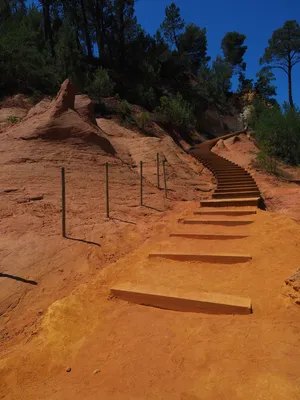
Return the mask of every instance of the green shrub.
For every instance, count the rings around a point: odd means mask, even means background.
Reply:
[[[92,82],[89,89],[89,93],[93,96],[97,98],[100,103],[102,98],[103,97],[108,97],[112,95],[114,90],[115,84],[111,79],[109,76],[107,71],[101,67],[95,71]]]
[[[278,163],[276,159],[268,154],[264,151],[261,151],[257,153],[257,158],[256,160],[259,167],[274,175],[278,175]]]
[[[8,124],[12,125],[16,124],[21,120],[17,117],[12,115],[10,116],[8,116],[7,119]]]
[[[156,108],[156,113],[162,116],[167,123],[178,128],[183,131],[193,128],[195,124],[195,119],[192,106],[188,102],[184,100],[182,95],[178,92],[177,95],[172,97],[163,96],[160,100],[161,105]]]
[[[143,130],[150,124],[151,120],[151,119],[148,112],[143,112],[137,115],[136,114],[135,120],[138,127]]]
[[[130,105],[126,100],[122,100],[119,105],[117,110],[122,116],[124,118],[131,115],[131,109]]]
[[[148,88],[146,88],[141,84],[137,86],[135,92],[135,101],[136,103],[141,105],[148,109],[153,109],[154,106],[158,104],[157,97],[153,88],[152,87]]]
[[[278,106],[270,107],[265,106],[263,110],[260,111],[254,122],[253,127],[256,132],[256,138],[260,146],[267,150],[264,152],[270,156],[277,157],[288,163],[296,165],[300,163],[300,114],[299,110],[290,107],[286,105],[281,110]]]

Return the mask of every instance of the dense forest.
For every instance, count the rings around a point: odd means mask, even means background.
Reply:
[[[0,97],[21,92],[36,97],[42,94],[55,94],[64,79],[71,78],[79,92],[87,93],[95,99],[114,95],[151,110],[157,110],[181,127],[197,126],[197,116],[212,105],[225,113],[234,107],[241,108],[241,100],[246,93],[253,93],[256,100],[267,106],[279,107],[274,98],[276,94],[274,68],[281,68],[287,75],[289,107],[295,110],[292,93],[292,70],[300,60],[300,27],[296,21],[288,21],[280,28],[270,34],[270,41],[260,62],[261,68],[255,77],[248,77],[244,57],[247,51],[246,36],[241,32],[233,31],[226,33],[220,44],[220,53],[214,60],[208,55],[206,28],[184,21],[176,4],[172,2],[165,10],[165,17],[155,35],[148,34],[138,22],[135,13],[135,0],[41,0],[30,3],[23,0],[0,0]],[[252,125],[257,123],[263,107],[259,106]],[[236,92],[231,91],[233,78],[239,82]]]
[[[258,72],[255,82],[245,76],[246,65],[243,58],[248,48],[245,44],[246,36],[237,32],[228,32],[220,44],[220,56],[212,61],[207,53],[207,40],[205,27],[200,27],[192,23],[185,23],[180,14],[180,10],[173,2],[165,11],[165,18],[154,36],[149,35],[137,21],[134,8],[135,0],[41,0],[28,6],[25,0],[4,0],[1,10],[0,23],[0,88],[2,93],[27,92],[39,91],[50,94],[54,93],[65,78],[71,77],[81,91],[89,91],[95,82],[105,80],[106,71],[109,77],[110,83],[103,86],[104,95],[117,93],[131,101],[151,108],[158,105],[162,93],[179,93],[194,106],[200,100],[209,103],[226,103],[231,95],[231,79],[235,73],[239,80],[239,92],[254,89],[267,98],[275,95],[275,89],[271,83],[274,79],[272,72],[265,68]]]

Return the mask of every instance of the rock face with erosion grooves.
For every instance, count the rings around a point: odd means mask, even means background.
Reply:
[[[9,132],[14,138],[28,140],[40,139],[52,141],[59,140],[68,140],[77,143],[86,143],[99,146],[100,149],[106,153],[114,154],[115,150],[102,130],[81,116],[75,109],[75,90],[70,80],[67,79],[62,85],[59,92],[54,100],[50,104],[44,108],[41,107],[38,111],[27,118],[22,125],[11,129]],[[89,105],[83,105],[81,100],[79,103],[81,103],[80,112]],[[84,102],[87,103],[87,98]]]
[[[91,99],[86,95],[76,95],[75,98],[75,104],[74,106],[76,111],[80,114],[82,118],[91,123],[97,126],[97,124],[94,112],[94,105]]]

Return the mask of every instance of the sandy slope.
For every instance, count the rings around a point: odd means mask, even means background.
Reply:
[[[173,213],[160,221],[155,227],[156,234],[136,250],[101,271],[96,278],[85,285],[80,286],[69,296],[52,304],[42,321],[41,331],[25,345],[16,347],[6,354],[0,364],[1,390],[5,399],[156,399],[267,399],[284,400],[300,398],[299,333],[300,325],[299,308],[293,305],[282,293],[282,285],[285,278],[293,272],[298,264],[300,228],[298,224],[286,217],[261,211],[254,218],[255,222],[248,229],[250,237],[246,240],[219,243],[195,240],[176,243],[168,237],[169,232],[177,227],[177,218],[190,214],[198,206],[181,203]],[[112,286],[126,281],[162,286],[218,292],[251,297],[253,304],[253,314],[245,316],[211,315],[176,312],[129,304],[115,299],[108,300],[109,291]],[[242,251],[251,253],[253,260],[243,264],[224,265],[154,259],[147,259],[148,251],[157,250],[161,245],[165,249],[181,246],[181,250],[202,250],[214,244],[217,251]],[[210,231],[210,227],[196,228],[199,232]],[[232,228],[237,232],[245,231],[245,227]],[[65,372],[70,366],[71,372]]]
[[[59,101],[47,103],[46,107],[35,107],[35,112],[23,122],[0,134],[0,212],[1,216],[0,225],[0,309],[1,321],[0,328],[1,346],[5,348],[32,334],[48,306],[54,301],[70,293],[79,283],[86,282],[108,264],[135,248],[153,233],[153,225],[163,217],[173,206],[169,199],[165,201],[163,190],[156,189],[156,152],[166,159],[168,198],[175,200],[193,200],[207,197],[213,186],[210,173],[199,163],[185,153],[164,133],[164,137],[153,142],[135,132],[136,147],[132,141],[128,147],[126,143],[115,143],[114,133],[116,125],[106,129],[106,133],[85,121],[70,107],[62,107],[64,94],[60,95]],[[61,196],[60,169],[62,165],[66,168],[67,216],[67,234],[73,240],[61,238]],[[74,119],[69,116],[75,116],[84,128],[83,132],[71,130],[72,135],[58,141],[56,132],[52,137],[53,126],[62,126],[66,130],[74,125]],[[105,219],[105,162],[109,162],[111,219]],[[137,166],[140,159],[144,161],[144,207],[139,207],[139,171]],[[89,143],[90,132],[97,136],[98,132],[110,145],[118,147],[114,156],[93,140]],[[38,138],[39,126],[43,128],[47,140]],[[33,138],[26,140],[20,138],[32,135],[31,126],[36,126]],[[138,152],[134,157],[130,153],[136,148]],[[66,98],[72,105],[72,95]]]
[[[209,197],[214,184],[211,175],[203,166],[186,154],[163,132],[157,137],[148,137],[120,126],[113,120],[97,120],[101,130],[85,125],[83,138],[78,130],[61,140],[49,140],[47,133],[43,140],[36,135],[29,140],[22,140],[24,128],[39,122],[40,111],[32,116],[28,125],[18,125],[1,134],[0,253],[1,265],[0,290],[1,337],[0,398],[17,400],[34,399],[64,400],[69,399],[179,399],[183,400],[242,399],[268,399],[281,400],[300,399],[299,334],[300,325],[299,308],[285,295],[284,280],[299,268],[299,225],[289,217],[271,212],[259,212],[251,226],[225,229],[243,234],[247,230],[250,238],[229,242],[170,239],[169,232],[179,229],[191,229],[178,223],[178,219],[188,216],[198,207],[200,199]],[[126,281],[186,289],[217,292],[252,297],[254,314],[245,316],[213,315],[174,312],[135,305],[109,298],[111,286]],[[242,264],[227,265],[152,259],[147,257],[151,250],[167,250],[243,252],[252,254],[252,261]],[[282,182],[252,169],[250,151],[252,144],[244,137],[239,141],[217,151],[251,169],[263,193],[268,195],[277,188],[287,188]],[[83,241],[60,238],[60,168],[66,166],[68,215],[67,224],[69,238]],[[164,200],[163,191],[156,188],[155,159],[157,151],[167,160],[168,200]],[[293,187],[296,193],[292,205],[277,191],[266,203],[292,215],[296,210],[299,187]],[[111,220],[105,219],[104,162],[110,163]],[[138,166],[141,158],[144,162],[145,207],[139,207],[139,179]],[[92,133],[106,139],[115,150],[113,154],[90,138],[90,128]],[[50,119],[50,127],[74,123],[66,115],[76,115],[67,107],[66,113],[53,124]],[[222,232],[223,228],[207,226],[193,227],[198,232]]]

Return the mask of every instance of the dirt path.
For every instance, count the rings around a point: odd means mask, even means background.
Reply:
[[[154,227],[156,233],[139,247],[100,272],[96,278],[74,290],[72,294],[52,304],[41,322],[41,330],[28,341],[7,351],[0,363],[1,391],[4,399],[113,399],[182,399],[186,400],[239,399],[266,399],[284,400],[300,398],[299,334],[300,326],[299,308],[283,295],[283,281],[298,268],[300,226],[288,217],[260,210],[251,215],[251,224],[229,226],[210,224],[189,225],[177,220],[203,218],[192,213],[199,210],[199,203],[178,203],[176,210]],[[252,298],[253,315],[221,315],[172,311],[143,306],[109,298],[111,288],[125,282],[153,287],[167,287],[173,290],[211,292]],[[251,254],[251,260],[226,264],[218,262],[180,261],[158,257],[148,258],[149,253],[159,251],[172,252],[206,252]],[[208,234],[244,234],[245,238],[233,240],[186,239],[169,236],[174,231]],[[234,221],[243,221],[246,216],[233,216]],[[205,216],[215,222],[220,216]],[[223,207],[225,213],[229,208]]]

